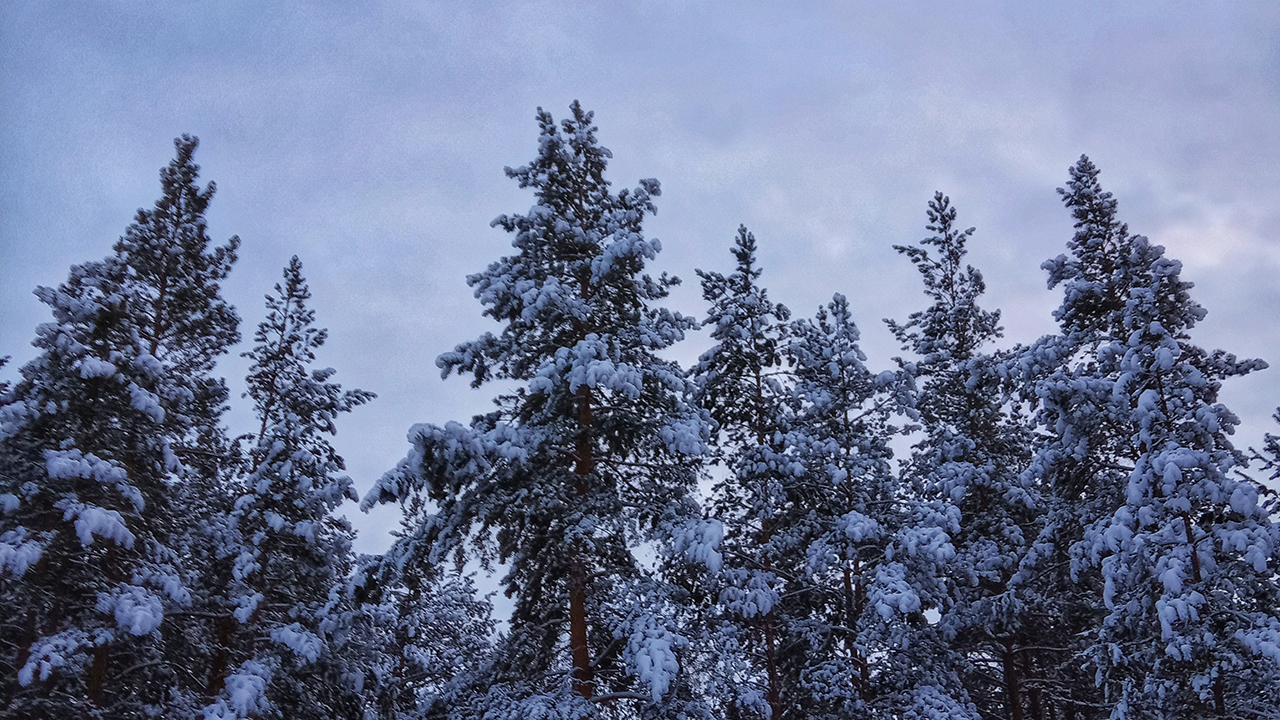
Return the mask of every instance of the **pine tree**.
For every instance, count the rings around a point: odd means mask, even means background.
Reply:
[[[478,598],[472,580],[421,562],[400,563],[401,552],[414,543],[403,541],[420,529],[420,514],[412,511],[402,523],[401,540],[386,556],[364,558],[367,562],[356,573],[354,593],[359,609],[352,640],[347,647],[347,660],[364,667],[366,706],[375,718],[397,719],[447,716],[453,707],[467,703],[473,690],[469,681],[492,659],[494,624],[492,605],[487,598]]]
[[[793,507],[788,532],[807,557],[808,592],[798,596],[810,607],[797,627],[805,630],[805,648],[800,654],[800,683],[808,697],[794,717],[846,717],[859,714],[888,717],[971,717],[968,700],[944,658],[945,645],[923,613],[946,603],[945,565],[956,557],[949,535],[955,525],[954,513],[904,492],[891,469],[890,439],[900,431],[890,423],[895,410],[915,414],[910,376],[893,372],[871,373],[859,345],[860,334],[845,297],[838,294],[816,316],[793,324],[788,353],[795,379],[793,390],[796,412],[788,438],[804,480],[792,485],[789,500]]]
[[[1273,485],[1280,480],[1280,436],[1269,433],[1264,434],[1263,449],[1259,451],[1251,448],[1251,460],[1256,460],[1260,463],[1262,471],[1271,473],[1266,477]],[[1262,504],[1272,518],[1280,514],[1280,494],[1273,488],[1269,488],[1263,483],[1258,483],[1259,490],[1266,497]],[[1276,422],[1280,424],[1280,408],[1272,416]]]
[[[312,369],[316,352],[327,339],[327,330],[315,327],[315,312],[306,306],[311,295],[295,255],[266,301],[267,315],[257,328],[254,349],[242,354],[251,360],[246,395],[253,400],[260,426],[249,440],[249,472],[242,479],[242,492],[229,517],[236,544],[230,597],[239,626],[238,647],[223,647],[213,670],[211,693],[216,699],[206,710],[206,717],[360,717],[359,697],[344,675],[341,650],[352,612],[343,590],[351,570],[354,533],[346,519],[332,515],[345,499],[359,499],[330,440],[337,417],[375,397],[363,390],[344,390],[332,380],[333,368]]]
[[[1274,652],[1280,595],[1275,575],[1280,536],[1258,504],[1256,487],[1231,475],[1244,459],[1227,440],[1238,420],[1215,399],[1223,380],[1266,366],[1260,361],[1241,361],[1221,351],[1207,352],[1192,343],[1188,333],[1206,312],[1189,298],[1190,284],[1180,279],[1181,264],[1116,220],[1116,202],[1098,184],[1096,167],[1082,156],[1062,193],[1077,222],[1070,255],[1047,262],[1051,285],[1064,284],[1064,305],[1055,313],[1063,332],[1031,347],[1021,362],[1040,404],[1039,421],[1048,435],[1030,467],[1034,477],[1051,489],[1054,499],[1044,543],[1046,559],[1069,557],[1074,582],[1066,615],[1088,617],[1079,660],[1089,663],[1100,698],[1114,718],[1235,716],[1260,718],[1274,709],[1259,706],[1259,698],[1275,697],[1278,658]]]
[[[939,627],[945,639],[948,657],[984,717],[1021,719],[1028,704],[1038,718],[1053,702],[1044,696],[1047,679],[1030,647],[1043,647],[1049,623],[1036,606],[1036,589],[1017,585],[1016,574],[1037,531],[1038,511],[1034,487],[1027,487],[1021,477],[1031,437],[1024,419],[1007,403],[997,369],[1003,359],[983,352],[982,348],[1001,336],[998,311],[986,311],[977,304],[986,287],[981,272],[963,262],[974,229],[960,230],[956,224],[957,210],[940,191],[929,203],[927,229],[934,234],[916,246],[894,246],[919,270],[930,307],[911,314],[905,325],[886,320],[893,334],[914,357],[902,363],[919,384],[915,404],[924,432],[904,472],[912,493],[942,514],[959,513],[955,531],[951,535],[957,556],[947,564],[948,596],[940,609]]]
[[[721,677],[711,690],[724,712],[781,717],[785,706],[782,672],[778,661],[780,577],[771,544],[785,498],[783,484],[791,473],[782,438],[788,412],[787,391],[780,377],[784,369],[783,336],[789,310],[772,302],[758,281],[763,271],[756,265],[756,239],[741,225],[731,249],[737,268],[729,275],[699,270],[704,299],[711,303],[704,324],[712,328],[713,347],[703,354],[692,371],[698,386],[698,401],[715,423],[714,459],[730,473],[713,487],[711,512],[730,558],[717,587],[720,603],[709,609],[721,611],[703,620],[712,633],[712,647],[720,649],[712,673]]]
[[[604,177],[609,151],[598,144],[591,115],[574,102],[571,117],[559,124],[539,109],[539,152],[533,163],[506,172],[536,196],[528,214],[497,217],[493,224],[513,234],[514,253],[468,279],[489,316],[501,323],[503,332],[466,343],[437,359],[444,375],[470,373],[475,387],[495,378],[518,385],[497,398],[498,410],[473,420],[470,427],[418,425],[411,432],[414,452],[375,487],[365,502],[406,499],[422,491],[439,507],[426,521],[428,538],[401,562],[436,563],[448,558],[508,563],[504,584],[516,607],[493,661],[474,675],[472,696],[448,709],[455,716],[571,718],[594,715],[599,707],[640,703],[646,713],[674,714],[698,711],[677,657],[686,639],[673,619],[677,588],[643,568],[635,553],[647,541],[666,549],[686,533],[697,507],[690,498],[707,435],[706,421],[684,399],[689,387],[680,368],[655,356],[697,323],[656,305],[676,280],[642,274],[646,261],[654,258],[661,244],[642,235],[643,216],[653,212],[659,183],[644,179],[637,188],[613,193]]]
[[[160,173],[163,193],[153,209],[142,209],[107,259],[73,267],[67,281],[57,288],[38,287],[35,294],[52,309],[55,321],[39,326],[34,344],[42,353],[21,369],[22,379],[6,396],[0,412],[0,482],[5,510],[0,539],[0,597],[6,605],[11,640],[3,651],[3,717],[134,717],[163,710],[194,691],[167,652],[173,611],[191,604],[190,568],[185,566],[186,534],[193,520],[179,501],[188,486],[214,483],[226,461],[219,419],[227,394],[224,383],[211,375],[216,358],[238,340],[238,316],[220,296],[220,285],[236,258],[237,238],[212,248],[203,216],[216,188],[197,186],[196,138],[185,136],[176,140],[177,157]]]

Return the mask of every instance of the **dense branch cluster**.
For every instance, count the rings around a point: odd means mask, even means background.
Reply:
[[[338,418],[375,396],[333,383],[333,369],[312,367],[328,333],[317,326],[300,260],[289,262],[245,353],[255,425],[235,436],[221,424],[230,399],[215,362],[240,341],[238,314],[220,295],[240,242],[213,245],[203,219],[215,187],[197,185],[196,139],[180,137],[154,209],[141,210],[106,259],[73,267],[65,284],[35,291],[54,317],[36,330],[38,355],[0,395],[0,718],[307,718],[488,720],[525,718],[1113,720],[1276,717],[1280,703],[1280,506],[1266,484],[1280,478],[1280,440],[1243,453],[1228,441],[1239,421],[1217,398],[1223,382],[1267,365],[1194,345],[1190,332],[1205,315],[1165,249],[1129,231],[1091,161],[1082,156],[1059,191],[1076,225],[1066,253],[1045,263],[1050,288],[1062,289],[1057,332],[1030,344],[999,348],[1000,313],[981,306],[985,278],[964,260],[974,235],[942,192],[927,203],[927,239],[895,248],[920,272],[924,308],[888,325],[904,351],[890,370],[870,370],[855,320],[858,299],[839,294],[804,318],[768,297],[752,232],[738,228],[731,273],[697,270],[707,308],[701,321],[662,306],[677,278],[645,274],[662,245],[642,232],[661,190],[656,179],[614,191],[592,116],[576,103],[560,123],[540,109],[536,159],[506,173],[535,196],[531,209],[492,222],[512,237],[513,252],[466,279],[498,331],[461,344],[435,361],[443,376],[468,375],[474,388],[501,382],[492,411],[462,423],[414,425],[408,455],[376,482],[360,504],[398,503],[402,522],[385,554],[356,557],[342,503],[359,500],[331,441]],[[712,346],[687,370],[663,353],[701,327]],[[496,618],[480,577],[512,599],[511,616]]]

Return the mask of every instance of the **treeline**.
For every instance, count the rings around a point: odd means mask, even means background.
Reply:
[[[661,248],[641,227],[661,189],[654,179],[615,192],[591,115],[575,103],[562,123],[539,109],[538,156],[507,174],[536,197],[528,213],[497,217],[515,251],[466,279],[500,331],[459,345],[436,360],[441,371],[512,388],[470,422],[412,427],[410,452],[361,502],[400,504],[404,520],[385,555],[354,556],[351,525],[335,511],[356,493],[330,440],[339,416],[375,396],[343,388],[313,362],[324,342],[296,256],[271,294],[252,340],[246,398],[257,412],[253,426],[233,435],[221,422],[231,400],[215,361],[241,342],[238,314],[220,295],[240,242],[213,243],[203,219],[215,187],[198,185],[194,137],[179,138],[155,208],[141,210],[106,259],[73,267],[65,284],[35,290],[54,317],[35,331],[39,354],[0,395],[0,718],[510,718],[823,718],[1069,720],[1280,716],[1280,505],[1260,481],[1280,478],[1280,439],[1243,452],[1228,441],[1239,420],[1216,399],[1223,381],[1266,366],[1194,345],[1189,332],[1205,315],[1163,248],[1129,231],[1085,156],[1059,191],[1076,224],[1066,252],[1042,266],[1063,296],[1056,335],[1002,350],[999,312],[983,308],[984,279],[964,258],[973,235],[941,192],[927,204],[929,238],[897,249],[921,274],[923,309],[888,325],[905,352],[887,371],[867,368],[851,301],[838,294],[812,317],[796,318],[765,291],[754,235],[738,229],[731,272],[697,271],[708,309],[699,321],[662,306],[676,278],[644,272]],[[501,626],[465,572],[496,572],[514,610]],[[660,354],[701,325],[714,345],[687,370]],[[896,437],[912,445],[909,458],[894,458]]]

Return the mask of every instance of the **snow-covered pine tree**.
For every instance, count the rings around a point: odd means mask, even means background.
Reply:
[[[803,573],[809,588],[789,590],[787,602],[806,606],[793,623],[792,632],[799,640],[795,659],[784,653],[786,664],[795,664],[803,699],[791,716],[837,718],[866,714],[877,717],[970,717],[968,700],[948,666],[936,627],[926,621],[924,611],[945,604],[944,565],[956,555],[948,536],[956,521],[953,513],[904,494],[891,470],[889,439],[900,430],[891,425],[892,413],[914,406],[910,377],[896,372],[871,373],[859,344],[860,334],[846,299],[838,294],[812,318],[793,323],[787,353],[793,376],[794,415],[787,437],[796,477],[788,485],[788,530],[778,535],[807,557]]]
[[[35,294],[52,309],[54,321],[40,326],[34,344],[42,353],[21,369],[22,380],[6,395],[0,413],[0,493],[5,511],[0,524],[0,600],[6,608],[7,641],[0,650],[0,717],[136,717],[163,712],[199,691],[170,656],[160,634],[172,635],[167,614],[192,602],[184,554],[188,529],[199,521],[176,499],[184,486],[213,484],[227,459],[219,419],[227,394],[224,382],[211,376],[216,358],[239,339],[237,314],[220,296],[220,284],[236,258],[237,238],[212,248],[203,217],[215,185],[197,186],[198,169],[192,159],[198,140],[185,135],[175,141],[178,156],[161,172],[162,196],[151,209],[142,209],[107,259],[73,267],[67,282],[56,288],[39,287]]]
[[[1267,487],[1263,482],[1259,484],[1260,489],[1265,495],[1263,505],[1271,517],[1276,518],[1280,513],[1280,492],[1277,492],[1277,485],[1280,481],[1280,437],[1271,433],[1265,433],[1263,441],[1263,447],[1261,451],[1252,448],[1251,459],[1259,462],[1264,473],[1270,473],[1265,479],[1271,483],[1271,487]],[[1276,422],[1280,424],[1280,407],[1272,416]]]
[[[343,591],[352,568],[351,542],[355,534],[346,520],[332,514],[345,499],[359,499],[330,440],[338,416],[375,397],[363,390],[345,390],[332,380],[333,368],[312,369],[316,351],[327,339],[327,330],[315,327],[315,312],[306,306],[311,296],[298,257],[294,256],[266,301],[267,315],[254,334],[255,347],[242,354],[251,360],[246,396],[252,399],[259,425],[248,437],[248,470],[228,522],[236,542],[229,596],[238,627],[218,654],[210,689],[213,701],[205,710],[206,718],[276,717],[359,718],[362,712],[357,683],[347,676],[341,653],[352,610]]]
[[[763,270],[757,265],[755,236],[740,225],[731,251],[737,266],[728,277],[716,272],[698,270],[704,299],[711,304],[703,325],[712,327],[711,338],[716,344],[702,355],[692,371],[697,381],[699,402],[711,415],[717,430],[717,461],[725,462],[725,450],[749,443],[762,444],[776,427],[785,392],[778,376],[783,367],[784,328],[791,315],[787,308],[770,300],[766,289],[758,283]]]
[[[1051,489],[1056,502],[1038,546],[1050,563],[1070,555],[1072,577],[1079,582],[1070,602],[1093,614],[1079,660],[1089,664],[1097,690],[1093,695],[1115,718],[1182,717],[1267,717],[1275,711],[1261,699],[1275,697],[1280,665],[1280,596],[1276,575],[1280,534],[1258,504],[1256,487],[1231,474],[1244,460],[1227,439],[1238,419],[1216,400],[1223,380],[1266,366],[1260,361],[1241,361],[1221,351],[1207,352],[1192,343],[1188,333],[1206,312],[1189,298],[1190,284],[1180,279],[1181,264],[1117,221],[1114,197],[1100,189],[1097,167],[1082,156],[1062,194],[1075,219],[1077,232],[1069,246],[1073,254],[1047,262],[1051,286],[1064,285],[1064,303],[1055,314],[1063,333],[1036,343],[1021,359],[1022,370],[1034,379],[1032,395],[1040,401],[1039,424],[1048,435],[1032,462],[1030,474]]]
[[[710,512],[729,558],[715,585],[720,602],[707,608],[703,623],[708,630],[715,657],[709,689],[722,711],[732,718],[744,715],[783,717],[786,702],[778,656],[780,619],[778,609],[782,576],[793,574],[778,568],[771,542],[785,498],[783,484],[791,474],[782,435],[786,428],[787,390],[781,379],[785,322],[790,318],[787,307],[772,302],[758,281],[763,271],[756,263],[756,239],[741,225],[731,248],[737,266],[730,275],[698,270],[704,299],[711,303],[703,326],[711,326],[712,348],[705,352],[692,370],[698,389],[698,401],[715,422],[713,461],[728,473],[713,486]]]
[[[365,503],[406,499],[422,491],[439,506],[427,521],[429,542],[414,545],[400,563],[437,563],[447,558],[509,563],[504,583],[516,606],[492,663],[474,673],[471,696],[446,709],[453,716],[576,718],[595,715],[601,707],[636,706],[648,716],[698,712],[677,657],[686,640],[672,619],[680,600],[673,586],[645,570],[637,555],[641,544],[655,540],[660,552],[697,531],[696,505],[691,499],[708,433],[705,418],[684,399],[690,388],[680,368],[654,354],[681,339],[696,322],[656,305],[676,280],[642,274],[661,244],[642,235],[642,222],[660,188],[656,180],[642,180],[637,188],[612,193],[604,175],[610,152],[597,142],[592,116],[576,103],[560,126],[544,110],[536,113],[541,132],[536,160],[506,173],[536,195],[528,214],[499,216],[493,224],[513,234],[516,252],[468,279],[489,316],[504,325],[500,335],[487,334],[437,359],[444,375],[470,373],[475,387],[493,379],[511,381],[519,387],[496,398],[498,409],[464,425],[417,425],[411,432],[413,452],[373,488]]]
[[[919,270],[930,306],[909,316],[907,323],[885,322],[912,358],[901,362],[917,383],[915,405],[924,433],[903,473],[911,494],[943,514],[958,510],[956,529],[950,534],[957,556],[946,564],[949,597],[941,604],[939,624],[949,661],[983,717],[1022,720],[1026,706],[1033,717],[1053,716],[1045,685],[1053,680],[1038,668],[1057,664],[1040,658],[1031,648],[1045,646],[1053,620],[1038,611],[1034,589],[1011,583],[1035,534],[1038,511],[1033,488],[1024,487],[1021,473],[1029,460],[1030,427],[1006,399],[997,369],[1003,358],[982,352],[982,348],[1001,336],[998,311],[984,310],[978,302],[986,287],[981,272],[964,262],[973,228],[962,230],[956,224],[957,212],[947,196],[938,191],[927,207],[929,237],[916,246],[894,246]]]
[[[1068,244],[1072,257],[1062,255],[1042,265],[1049,273],[1050,289],[1069,278],[1063,305],[1054,313],[1062,331],[1015,351],[1001,368],[1036,411],[1033,423],[1037,431],[1032,461],[1024,474],[1024,482],[1036,488],[1044,514],[1042,526],[1014,581],[1019,584],[1039,586],[1043,612],[1055,620],[1052,634],[1043,641],[1064,659],[1055,667],[1060,683],[1052,699],[1064,717],[1088,716],[1107,706],[1107,697],[1085,660],[1105,611],[1101,602],[1102,582],[1097,569],[1072,562],[1073,549],[1082,541],[1086,527],[1113,511],[1123,495],[1124,470],[1115,463],[1114,439],[1122,433],[1115,420],[1106,414],[1111,389],[1090,356],[1119,322],[1115,309],[1121,306],[1117,261],[1129,241],[1128,228],[1117,220],[1115,199],[1097,185],[1097,168],[1084,157],[1072,169],[1068,190],[1059,189],[1075,219],[1076,232]]]
[[[411,551],[417,540],[424,539],[424,513],[429,511],[420,495],[407,503],[395,547],[384,556],[362,558],[361,566],[354,574],[352,592],[359,609],[347,658],[366,667],[365,704],[378,719],[393,720],[447,716],[454,705],[466,704],[473,689],[471,681],[491,661],[495,628],[492,605],[487,598],[479,598],[471,578],[459,575],[433,564],[420,561],[430,550]]]

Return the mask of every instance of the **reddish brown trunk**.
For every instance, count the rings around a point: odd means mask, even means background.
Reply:
[[[216,648],[212,662],[206,690],[207,696],[211,699],[215,698],[220,693],[224,686],[229,664],[229,652],[235,627],[233,618],[229,616],[223,616],[216,621]]]
[[[101,708],[103,699],[107,663],[108,649],[104,643],[95,647],[93,659],[88,678],[87,689],[87,695],[94,707]]]
[[[1226,714],[1224,691],[1224,684],[1222,676],[1218,675],[1215,679],[1213,691],[1214,695],[1215,711],[1218,716],[1225,716]]]
[[[574,687],[576,692],[584,698],[590,698],[593,694],[593,675],[591,667],[586,606],[586,570],[580,560],[575,560],[571,569],[569,595],[570,603],[571,647],[572,654]]]
[[[150,354],[155,358],[160,342],[161,336],[164,330],[164,304],[167,291],[168,278],[168,274],[166,273],[161,276],[158,292],[158,296],[153,306],[154,316],[153,328],[152,329],[153,335],[150,346]]]
[[[860,610],[860,603],[861,587],[859,583],[856,591],[852,578],[853,570],[846,566],[843,572],[844,587],[846,600],[846,625],[850,631],[855,630]],[[857,688],[861,699],[865,701],[869,699],[869,668],[856,646],[856,637],[850,632],[846,632],[846,648],[853,658],[855,665],[859,668],[860,682]],[[855,557],[855,568],[858,562]]]
[[[855,628],[856,620],[854,612],[854,594],[852,576],[852,571],[847,565],[843,571],[843,580],[846,602],[845,612],[846,616],[845,621],[846,626],[851,629]]]
[[[765,618],[766,660],[769,680],[767,700],[771,708],[772,718],[777,719],[782,717],[781,688],[781,683],[777,668],[776,641],[774,628],[775,616],[772,608]]]
[[[30,657],[30,651],[32,646],[37,638],[37,631],[36,616],[35,612],[28,612],[26,621],[24,627],[24,639],[18,653],[15,667],[20,669],[25,666]]]
[[[777,658],[775,624],[776,616],[773,608],[764,616],[764,630],[766,649],[766,665],[768,676],[767,702],[770,706],[773,720],[777,720],[782,717],[781,688],[781,682],[777,667]],[[771,573],[771,560],[767,552],[762,557],[763,570],[767,573]],[[767,521],[761,533],[761,544],[767,543],[770,536],[770,530]]]
[[[1200,562],[1195,545],[1195,541],[1192,523],[1188,513],[1184,512],[1182,517],[1187,538],[1187,541],[1191,548],[1191,555],[1193,574],[1193,580],[1198,584],[1202,579]]]
[[[580,387],[578,392],[579,420],[580,430],[577,445],[575,468],[575,473],[577,477],[577,493],[580,497],[588,495],[589,490],[589,476],[593,469],[594,460],[593,456],[592,429],[593,418],[592,401],[592,394],[590,388],[584,385]]]
[[[591,698],[594,692],[591,665],[586,605],[587,595],[587,570],[581,558],[575,557],[572,563],[569,580],[570,626],[570,640],[573,668],[573,678],[575,691],[584,698]],[[575,472],[577,481],[576,492],[581,499],[590,493],[590,474],[593,468],[592,423],[592,395],[589,387],[583,386],[578,390],[580,435],[578,440]]]
[[[1011,641],[1005,641],[1005,651],[1003,657],[1004,679],[1010,720],[1023,720],[1023,714],[1020,697],[1020,682],[1016,660]]]

